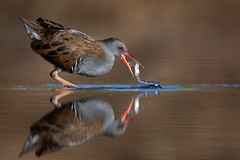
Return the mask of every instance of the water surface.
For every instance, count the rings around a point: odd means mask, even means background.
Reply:
[[[64,104],[71,103],[88,98],[95,98],[100,99],[109,104],[112,108],[116,119],[120,118],[133,99],[133,104],[131,109],[131,113],[127,117],[136,114],[129,122],[125,131],[120,136],[108,136],[100,132],[96,133],[90,138],[79,144],[72,147],[63,147],[59,150],[42,155],[41,158],[46,159],[123,159],[228,159],[239,159],[240,139],[240,130],[239,126],[240,120],[239,114],[240,112],[239,103],[240,89],[238,85],[189,85],[188,87],[174,86],[163,86],[164,90],[134,90],[128,91],[117,88],[100,89],[68,90],[72,92],[63,96],[59,99],[59,103]],[[61,90],[55,91],[60,86],[40,85],[38,87],[20,86],[16,87],[2,86],[0,91],[1,99],[0,121],[1,125],[0,131],[1,143],[1,159],[17,159],[30,133],[30,127],[35,123],[55,109],[51,97],[57,95]],[[20,157],[22,159],[37,159],[34,150]]]

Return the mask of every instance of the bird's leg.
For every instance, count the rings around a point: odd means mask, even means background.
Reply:
[[[72,91],[74,90],[61,90],[61,91],[54,95],[50,98],[50,102],[57,108],[60,108],[62,104],[59,102],[59,98],[60,100],[61,98],[66,96],[74,92]]]
[[[57,68],[53,70],[50,74],[50,75],[52,78],[53,79],[58,82],[62,84],[67,87],[73,87],[77,88],[77,86],[65,80],[58,76],[58,73],[62,71]]]

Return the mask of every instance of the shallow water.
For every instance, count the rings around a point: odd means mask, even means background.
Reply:
[[[65,90],[57,89],[62,86],[50,85],[39,85],[38,87],[20,86],[14,87],[2,86],[0,91],[1,99],[0,121],[1,155],[1,159],[17,159],[30,133],[30,127],[44,116],[54,110],[55,106],[51,103],[53,98],[60,95],[59,104],[74,103],[90,97],[100,99],[109,104],[114,112],[116,119],[120,118],[133,99],[133,104],[130,112],[125,119],[131,119],[128,123],[125,131],[119,136],[114,136],[110,137],[100,132],[96,132],[93,136],[77,145],[70,147],[63,147],[59,150],[54,151],[40,156],[44,159],[140,159],[239,159],[240,139],[240,129],[239,127],[240,119],[239,115],[240,111],[239,104],[240,90],[239,85],[206,85],[203,84],[199,85],[191,85],[187,87],[181,86],[162,86],[166,89],[137,90],[135,86],[127,86],[123,89],[120,89],[115,86],[108,88],[100,88],[89,89],[90,86],[84,86],[88,89],[74,90]],[[21,159],[37,159],[37,156],[32,151],[22,156]],[[135,90],[126,90],[127,87],[135,87]]]

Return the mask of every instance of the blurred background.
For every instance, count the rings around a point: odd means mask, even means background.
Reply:
[[[0,52],[1,56],[0,63],[0,74],[1,78],[0,83],[4,85],[22,85],[35,84],[56,83],[50,78],[49,74],[52,70],[53,66],[31,50],[30,45],[30,40],[19,18],[19,15],[35,21],[38,17],[42,17],[57,22],[63,25],[83,32],[96,39],[104,39],[110,37],[117,37],[126,43],[131,53],[146,67],[142,72],[142,79],[160,81],[162,85],[179,84],[206,83],[239,83],[240,75],[240,52],[240,1],[236,0],[172,0],[168,1],[164,0],[89,0],[43,0],[39,1],[25,0],[18,1],[0,1]],[[116,84],[137,83],[136,79],[132,78],[127,68],[121,60],[117,60],[111,72],[101,77],[95,78],[89,78],[61,72],[61,76],[74,83],[79,84]]]
[[[49,101],[50,97],[55,94],[55,90],[38,90],[40,84],[57,84],[48,74],[54,69],[51,64],[44,60],[30,48],[30,40],[19,17],[20,15],[33,21],[41,17],[57,22],[63,25],[83,32],[96,39],[103,39],[111,37],[117,37],[125,43],[130,51],[145,67],[141,72],[141,78],[145,80],[160,81],[163,86],[180,84],[181,85],[204,84],[240,84],[240,0],[234,0],[50,0],[0,0],[0,7],[0,103],[0,159],[16,159],[28,135],[31,124],[53,109]],[[161,92],[159,96],[144,98],[139,105],[142,111],[130,124],[127,131],[121,138],[109,139],[100,135],[82,145],[62,150],[62,151],[43,158],[44,159],[125,159],[165,159],[169,160],[182,159],[236,160],[240,158],[239,150],[240,146],[239,87],[219,88],[213,87],[203,88],[198,90],[186,91]],[[108,74],[100,77],[91,78],[65,73],[60,73],[61,77],[76,84],[138,84],[137,80],[132,77],[124,63],[118,58],[113,68]],[[110,102],[118,118],[130,102],[132,97],[137,96],[137,92],[85,91],[80,90],[75,93],[77,98],[88,96],[100,96]],[[35,159],[34,153],[21,159]],[[15,86],[23,86],[23,89],[16,89]]]

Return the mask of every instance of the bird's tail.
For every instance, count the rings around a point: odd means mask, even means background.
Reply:
[[[31,21],[26,19],[27,18],[24,18],[20,16],[20,18],[23,22],[25,28],[31,40],[41,40],[41,31],[42,27]]]
[[[36,149],[37,147],[38,142],[40,138],[41,137],[37,134],[35,135],[30,135],[27,140],[20,154],[19,153],[19,157],[20,157],[29,152]]]

